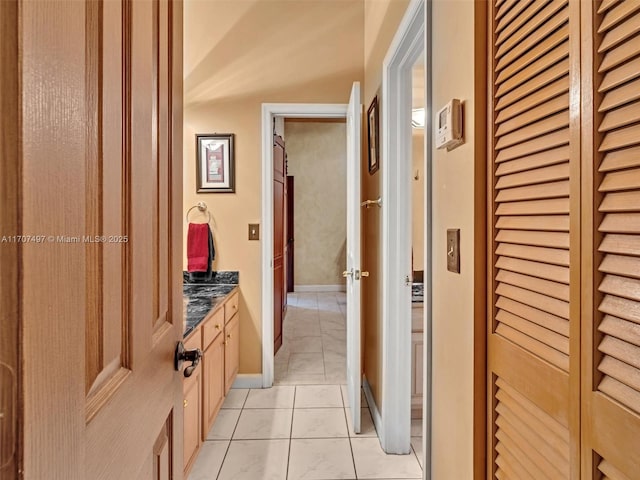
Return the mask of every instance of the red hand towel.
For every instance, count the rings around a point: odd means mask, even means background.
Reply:
[[[199,224],[190,223],[189,225],[187,239],[187,246],[188,272],[205,272],[207,271],[209,256],[208,227],[207,223]]]

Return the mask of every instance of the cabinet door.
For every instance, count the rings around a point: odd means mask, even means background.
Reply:
[[[412,333],[412,383],[411,390],[412,396],[422,396],[423,392],[423,386],[422,382],[423,378],[423,333]]]
[[[225,326],[225,395],[229,390],[234,381],[239,369],[239,316],[237,313],[231,321]]]
[[[206,440],[207,435],[213,424],[216,416],[224,400],[225,390],[225,372],[224,365],[225,361],[224,346],[225,335],[219,334],[205,352],[203,358],[203,398],[204,400],[202,422],[202,441]]]
[[[190,469],[196,457],[200,444],[200,438],[201,398],[202,370],[198,367],[193,373],[191,377],[185,378],[183,386],[184,398],[183,402],[184,422],[184,455],[185,477]]]

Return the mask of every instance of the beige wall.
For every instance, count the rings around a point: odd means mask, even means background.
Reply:
[[[294,285],[344,285],[342,273],[346,264],[346,124],[342,122],[294,122],[286,121],[285,126],[288,173],[294,177],[294,231],[295,235],[294,250]]]
[[[363,298],[362,308],[364,337],[363,346],[364,372],[372,390],[377,406],[381,409],[381,386],[382,328],[380,305],[382,279],[380,274],[381,270],[381,256],[380,252],[381,224],[380,208],[362,210],[363,246],[363,262],[362,269],[370,271],[370,277],[362,282]],[[382,63],[399,24],[406,10],[409,0],[365,0],[364,8],[365,18],[364,37],[365,77],[362,102],[366,111],[374,97],[380,90],[382,79]],[[380,170],[373,175],[369,175],[367,165],[366,132],[364,134],[362,168],[362,194],[365,199],[377,199],[381,190],[381,175]],[[380,103],[380,113],[384,108],[384,103]],[[363,122],[366,131],[366,115]]]
[[[215,268],[219,270],[240,270],[241,355],[240,373],[257,373],[261,371],[261,272],[260,241],[247,241],[248,223],[261,223],[261,106],[262,102],[347,103],[352,82],[363,80],[363,27],[364,9],[362,0],[312,0],[297,2],[281,0],[189,0],[185,6],[184,211],[199,201],[207,202],[215,219],[214,231],[217,253]],[[195,194],[195,133],[236,133],[236,194]]]
[[[483,127],[477,118],[483,118],[482,85],[475,82],[475,71],[482,73],[483,58],[474,66],[474,28],[483,28],[484,23],[482,19],[474,25],[474,2],[470,0],[437,0],[433,2],[432,32],[433,109],[437,110],[453,97],[464,101],[464,128],[465,144],[450,152],[434,149],[432,168],[432,204],[433,264],[432,271],[433,339],[432,350],[433,400],[432,413],[433,425],[432,461],[434,478],[473,479],[474,399],[474,379],[482,383],[483,379],[474,377],[474,355],[482,345],[474,342],[474,315],[479,315],[479,321],[483,329],[482,310],[474,312],[478,300],[474,295],[474,282],[485,274],[480,266],[484,257],[481,242],[473,244],[475,229],[484,227],[484,202],[475,196],[482,196],[483,178],[481,165],[484,161],[484,133],[473,131]],[[461,274],[448,272],[446,266],[446,231],[450,228],[460,228]]]

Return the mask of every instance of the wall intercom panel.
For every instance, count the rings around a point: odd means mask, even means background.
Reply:
[[[436,149],[446,148],[450,150],[463,143],[462,126],[462,106],[459,99],[453,99],[437,112],[436,121],[437,130],[436,139]]]

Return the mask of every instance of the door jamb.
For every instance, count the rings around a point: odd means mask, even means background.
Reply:
[[[386,293],[382,297],[382,424],[380,440],[383,450],[388,453],[405,454],[410,453],[410,427],[411,354],[409,347],[411,340],[411,284],[405,280],[412,278],[411,265],[411,190],[410,179],[411,168],[409,155],[411,142],[411,76],[412,66],[419,56],[426,54],[425,36],[426,23],[425,0],[411,0],[383,62],[381,160],[382,180],[382,291]],[[431,233],[429,223],[425,222],[426,233],[425,238],[425,270],[429,270]],[[430,325],[430,304],[425,303],[425,333]],[[424,344],[425,360],[428,373],[430,366],[430,345]],[[429,387],[425,385],[425,402],[430,406]],[[428,181],[425,182],[425,203],[430,196]],[[425,285],[425,299],[430,298],[430,283]],[[430,132],[425,129],[425,151]],[[425,204],[425,213],[429,211],[431,204]],[[425,104],[426,111],[430,113],[430,105]],[[425,156],[426,167],[431,168]],[[393,160],[394,168],[388,168]],[[425,472],[429,463],[428,457]]]
[[[344,104],[315,104],[293,103],[262,103],[262,206],[261,221],[262,225],[261,260],[262,280],[261,284],[262,308],[262,388],[269,388],[273,385],[274,377],[274,358],[273,343],[274,339],[273,322],[273,248],[273,120],[276,116],[287,118],[346,118],[348,105]]]

